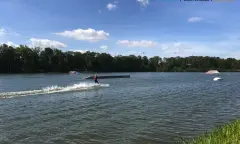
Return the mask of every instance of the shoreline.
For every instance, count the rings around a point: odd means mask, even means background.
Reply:
[[[150,72],[79,72],[77,73],[84,74],[88,74],[103,73],[205,73],[205,71],[197,71],[191,72],[193,71],[179,72],[174,72],[170,71],[162,72],[154,72],[148,71]],[[40,73],[34,72],[36,73],[0,73],[0,75],[12,75],[17,74],[21,75],[30,74],[69,74],[69,72],[44,72],[46,73],[42,72],[38,72]],[[220,73],[239,73],[240,71],[220,71]]]
[[[179,142],[179,144],[181,143],[182,144],[222,144],[220,143],[228,144],[226,143],[233,144],[239,144],[240,142],[240,119],[234,119],[236,120],[232,120],[227,123],[222,124],[215,127],[214,129],[210,130],[211,131],[196,137],[189,140],[184,140],[184,139]]]

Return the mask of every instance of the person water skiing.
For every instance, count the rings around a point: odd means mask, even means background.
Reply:
[[[95,83],[98,83],[99,85],[99,83],[97,79],[97,73],[96,75],[95,73],[94,78]]]

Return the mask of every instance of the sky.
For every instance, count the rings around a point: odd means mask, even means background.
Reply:
[[[189,56],[193,55],[204,56],[214,56],[226,58],[229,57],[240,58],[240,16],[238,16],[240,12],[240,1],[236,0],[189,1],[179,0],[0,0],[0,43],[5,43],[12,46],[17,46],[21,44],[33,47],[49,47],[61,49],[63,51],[78,51],[83,52],[87,51],[104,52],[114,55],[131,55],[129,54],[139,55],[167,57],[178,56]]]

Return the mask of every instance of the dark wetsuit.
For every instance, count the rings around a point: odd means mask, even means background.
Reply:
[[[95,83],[96,83],[100,84],[99,83],[97,79],[97,75],[95,75],[94,78]]]

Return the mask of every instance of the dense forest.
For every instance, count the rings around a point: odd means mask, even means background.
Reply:
[[[0,47],[0,73],[26,73],[49,72],[58,72],[81,71],[106,72],[187,72],[202,72],[206,71],[210,69],[216,69],[220,71],[239,71],[240,67],[240,61],[232,58],[224,59],[217,57],[189,56],[191,57],[179,57],[161,58],[156,56],[149,58],[145,56],[134,56],[136,55],[123,56],[119,55],[114,57],[109,54],[105,53],[88,52],[84,53],[68,51],[69,52],[63,52],[58,49],[44,48],[46,49],[36,48],[30,48],[24,45],[14,48],[3,43]]]

